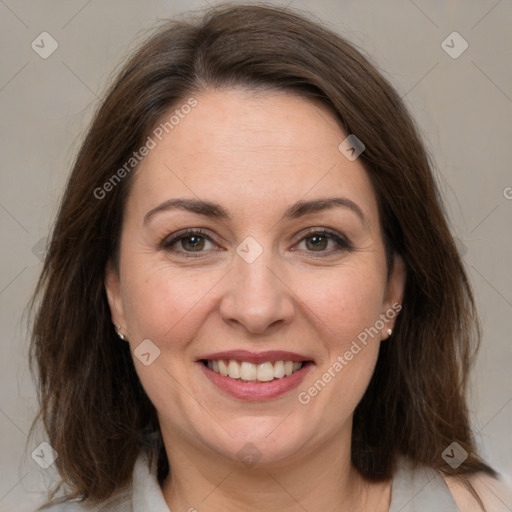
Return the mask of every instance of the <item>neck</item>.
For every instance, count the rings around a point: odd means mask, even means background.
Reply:
[[[350,462],[350,435],[347,442],[340,443],[339,437],[335,442],[319,444],[312,450],[288,460],[277,463],[256,464],[251,467],[213,453],[205,453],[204,447],[186,443],[179,446],[166,443],[168,457],[171,470],[162,487],[164,498],[171,511],[186,511],[233,512],[241,510],[248,512],[259,512],[263,510],[278,510],[285,512],[321,511],[326,512],[351,512],[355,510],[370,510],[374,512],[385,512],[389,510],[391,482],[371,483],[364,480]]]

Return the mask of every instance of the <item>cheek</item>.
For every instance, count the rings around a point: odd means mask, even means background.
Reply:
[[[319,408],[319,414],[332,419],[332,425],[341,425],[350,416],[363,395],[371,378],[377,360],[380,343],[380,330],[376,330],[375,326],[381,312],[385,281],[375,265],[347,266],[337,272],[326,273],[323,277],[317,273],[315,281],[306,279],[301,286],[301,294],[309,312],[309,317],[315,319],[315,331],[322,342],[321,350],[323,354],[318,370],[301,388],[304,393],[302,403],[314,403],[313,408]]]
[[[378,357],[380,340],[377,336],[363,344],[356,339],[360,329],[353,329],[351,333],[347,331],[342,331],[340,337],[331,337],[328,342],[326,359],[309,378],[304,381],[297,393],[297,400],[300,405],[301,413],[308,418],[322,418],[322,427],[317,435],[324,436],[333,435],[348,425],[371,380]]]
[[[200,318],[207,304],[208,292],[218,280],[217,273],[207,272],[201,273],[188,271],[182,272],[173,271],[160,262],[156,262],[149,258],[134,258],[126,261],[126,274],[121,277],[123,284],[123,302],[125,310],[127,326],[131,335],[140,340],[148,338],[157,344],[163,346],[166,340],[172,339],[173,343],[168,348],[177,348],[181,345],[180,340],[184,342],[191,337],[201,324]]]
[[[312,317],[317,319],[318,327],[323,330],[326,340],[329,340],[330,349],[342,349],[367,328],[374,325],[381,311],[385,283],[376,266],[370,263],[363,265],[347,265],[336,270],[332,269],[322,272],[301,273],[298,294]]]

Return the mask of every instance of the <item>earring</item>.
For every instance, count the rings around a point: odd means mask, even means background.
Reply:
[[[391,330],[393,329],[389,328],[386,330],[386,333],[389,335],[387,336],[391,336],[393,331]]]
[[[120,332],[121,326],[117,326],[117,333],[120,339],[124,341],[125,340],[125,336]]]

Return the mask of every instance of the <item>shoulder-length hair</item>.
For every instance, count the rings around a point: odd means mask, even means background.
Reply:
[[[167,21],[148,38],[125,64],[98,109],[76,159],[60,208],[33,301],[35,311],[30,356],[31,368],[38,374],[39,416],[48,434],[48,441],[59,454],[55,464],[71,497],[99,502],[128,486],[137,456],[143,451],[158,459],[158,478],[161,483],[169,471],[155,410],[136,375],[128,344],[120,343],[113,326],[104,286],[106,263],[117,261],[123,210],[136,165],[125,167],[152,134],[159,119],[206,89],[240,87],[251,90],[283,91],[322,101],[338,119],[346,134],[355,134],[367,147],[359,157],[369,176],[377,198],[390,272],[395,254],[403,259],[407,275],[402,309],[391,338],[381,345],[377,365],[365,394],[356,409],[353,422],[352,463],[367,480],[378,481],[392,477],[399,455],[449,474],[467,475],[481,471],[494,475],[494,471],[478,457],[470,429],[465,396],[468,373],[481,336],[470,285],[450,231],[430,161],[416,127],[399,95],[363,54],[342,37],[293,10],[263,5],[225,5],[217,6],[189,20]],[[442,459],[443,451],[455,440],[469,455],[455,470]]]

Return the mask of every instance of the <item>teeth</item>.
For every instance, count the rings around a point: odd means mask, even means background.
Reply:
[[[239,379],[240,377],[240,366],[235,360],[231,360],[229,361],[228,370],[228,376],[231,378],[235,379]]]
[[[240,378],[247,381],[251,381],[256,380],[257,376],[257,369],[255,365],[248,362],[242,362],[240,366]]]
[[[261,381],[266,382],[270,381],[274,379],[274,368],[271,362],[264,362],[266,363],[258,364],[257,369],[257,380]]]
[[[207,367],[223,376],[228,376],[234,379],[240,379],[244,381],[254,381],[267,382],[287,376],[291,375],[301,369],[304,363],[300,362],[286,361],[267,362],[255,364],[245,361],[241,362],[234,360],[207,360]]]
[[[285,376],[286,375],[285,371],[284,362],[282,361],[276,361],[274,365],[274,374],[275,378],[281,378]]]
[[[224,360],[220,360],[218,361],[219,367],[219,373],[223,376],[228,376],[228,369],[227,365]],[[213,369],[212,367],[211,369]]]

